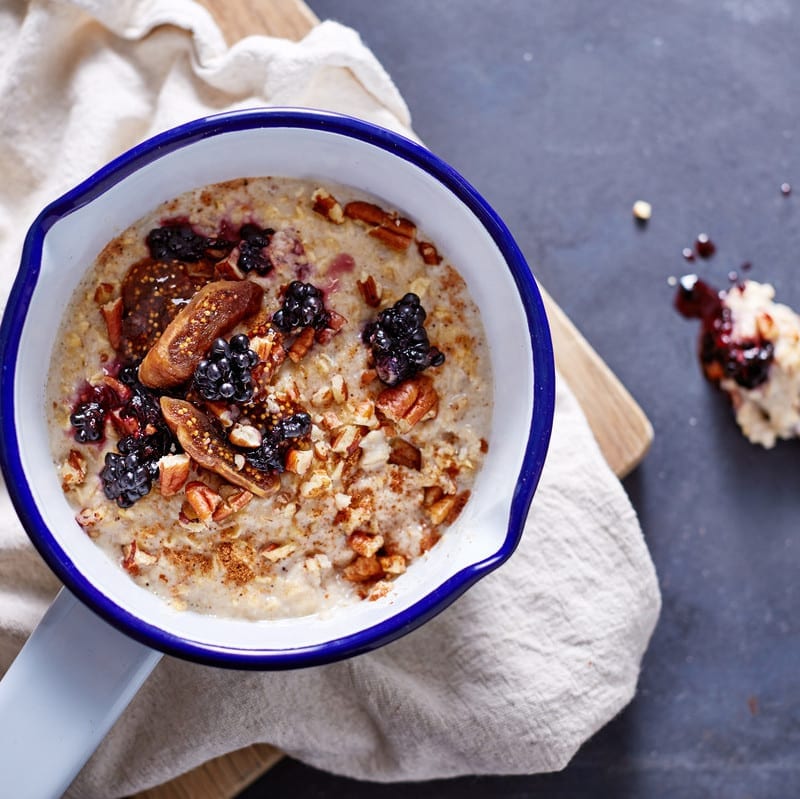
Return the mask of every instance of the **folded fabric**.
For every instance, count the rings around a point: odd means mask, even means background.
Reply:
[[[587,738],[617,713],[633,697],[642,655],[659,614],[660,598],[656,577],[636,517],[621,487],[604,462],[579,407],[563,381],[559,384],[551,450],[520,547],[511,560],[421,629],[378,651],[328,666],[275,674],[228,672],[165,657],[72,786],[70,797],[121,797],[165,781],[213,757],[256,742],[271,743],[307,763],[339,773],[371,780],[413,780],[473,773],[530,773],[561,768]],[[299,43],[254,36],[228,48],[208,13],[190,0],[34,0],[0,8],[0,254],[0,305],[5,303],[18,264],[23,235],[41,207],[128,147],[167,127],[218,111],[257,105],[300,105],[344,111],[410,135],[408,110],[390,79],[353,30],[327,21]],[[4,487],[0,487],[0,674],[8,666],[57,590],[57,582],[32,548],[18,522]]]

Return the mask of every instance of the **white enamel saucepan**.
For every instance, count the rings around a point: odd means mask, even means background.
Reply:
[[[293,109],[252,109],[198,120],[163,133],[127,152],[42,211],[26,237],[21,266],[0,327],[0,462],[15,508],[34,545],[65,586],[0,684],[0,778],[3,794],[17,798],[60,796],[164,653],[220,667],[272,670],[319,664],[365,652],[405,634],[438,613],[474,583],[506,560],[516,548],[545,457],[553,418],[555,379],[550,335],[540,295],[522,255],[505,225],[474,189],[450,167],[421,146],[379,127],[338,115]],[[108,241],[163,201],[196,187],[241,176],[286,176],[347,184],[376,196],[416,220],[460,271],[482,314],[493,366],[494,402],[489,450],[467,506],[453,527],[436,546],[397,579],[391,599],[359,603],[327,615],[259,622],[204,616],[174,609],[135,583],[80,528],[64,496],[50,452],[45,394],[46,369],[63,311],[82,275]]]

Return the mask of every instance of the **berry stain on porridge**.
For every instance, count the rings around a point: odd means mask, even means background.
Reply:
[[[432,547],[463,510],[488,445],[492,384],[488,351],[479,314],[460,275],[413,222],[342,185],[324,188],[307,181],[267,177],[240,179],[193,190],[163,204],[108,243],[70,301],[52,358],[47,396],[51,414],[51,444],[64,491],[84,531],[139,584],[179,608],[223,616],[262,619],[307,615],[339,604],[390,595],[393,581]]]

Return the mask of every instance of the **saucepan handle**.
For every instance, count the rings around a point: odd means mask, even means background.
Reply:
[[[161,654],[125,636],[97,616],[66,590],[62,589],[0,683],[0,794],[18,799],[47,799],[61,796],[158,662]]]

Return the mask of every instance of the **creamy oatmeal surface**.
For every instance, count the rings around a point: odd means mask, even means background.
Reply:
[[[48,390],[54,460],[78,523],[136,581],[178,607],[220,615],[255,619],[297,616],[322,611],[340,603],[386,595],[394,579],[432,546],[463,509],[488,445],[492,382],[487,348],[479,315],[460,275],[410,221],[347,188],[286,179],[256,177],[205,187],[163,204],[108,244],[77,290],[66,313],[52,360]]]

